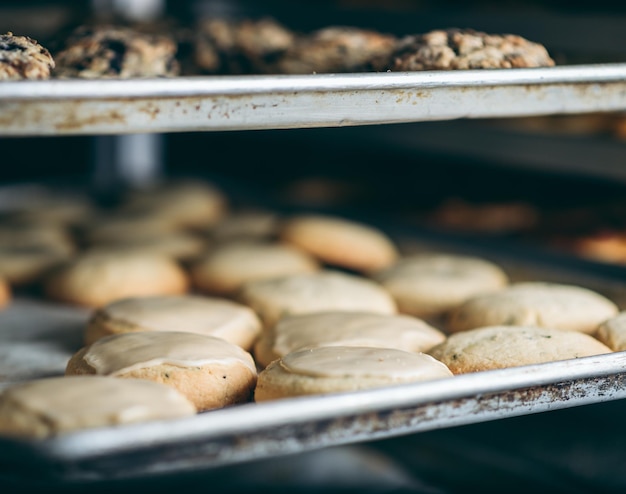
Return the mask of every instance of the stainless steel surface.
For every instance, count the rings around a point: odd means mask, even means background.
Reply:
[[[626,63],[527,69],[402,73],[327,74],[299,76],[258,76],[184,77],[172,79],[125,80],[61,80],[5,82],[0,85],[0,135],[61,135],[295,128],[376,124],[469,118],[577,113],[626,110]]]

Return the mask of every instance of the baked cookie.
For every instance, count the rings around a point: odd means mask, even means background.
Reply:
[[[491,326],[466,331],[449,336],[444,342],[431,349],[428,353],[448,366],[454,374],[459,374],[557,361],[602,354],[611,353],[611,349],[590,335],[574,331],[566,331],[549,328],[525,326]]]
[[[361,312],[351,312],[332,311],[301,315],[285,316],[273,327],[264,332],[254,346],[254,356],[258,364],[266,366],[275,359],[282,357],[291,352],[305,348],[325,346],[349,346],[393,348],[411,352],[425,352],[446,339],[443,333],[419,319],[404,315],[384,315]]]
[[[15,223],[29,224],[42,226],[66,228],[78,226],[90,220],[95,213],[95,206],[85,196],[55,191],[49,191],[43,190],[33,194],[25,204],[20,204],[11,211],[10,218]]]
[[[296,41],[277,61],[276,65],[278,73],[295,74],[328,73],[339,73],[363,71],[378,71],[387,69],[388,62],[397,47],[398,40],[395,36],[370,30],[347,26],[329,26],[314,32],[306,36],[300,36]]]
[[[347,392],[414,382],[448,378],[454,375],[445,365],[428,355],[386,348],[332,346],[308,349],[292,352],[273,362],[259,374],[254,399],[258,402],[307,395]]]
[[[609,347],[614,351],[622,351],[626,350],[626,312],[620,312],[620,313],[609,319],[601,324],[594,336]]]
[[[212,241],[216,243],[224,243],[236,241],[267,241],[274,240],[278,235],[280,224],[280,219],[278,215],[272,212],[260,210],[247,210],[230,213],[221,220],[212,228],[208,232]]]
[[[373,278],[383,286],[393,296],[400,312],[426,318],[439,316],[473,296],[500,289],[508,284],[508,277],[500,267],[486,260],[471,256],[431,253],[408,255],[386,269],[374,273]]]
[[[134,332],[105,337],[80,350],[69,359],[65,375],[98,375],[115,377],[144,379],[172,386],[189,400],[200,411],[218,408],[249,401],[256,383],[257,371],[251,355],[240,347],[220,338],[192,333],[178,332]]]
[[[200,181],[181,181],[167,183],[160,186],[135,191],[129,194],[121,206],[120,214],[141,217],[152,217],[154,221],[159,221],[174,228],[183,229],[205,229],[217,223],[227,213],[227,199],[224,193],[212,184]]]
[[[118,252],[132,252],[163,255],[179,261],[190,261],[201,255],[207,249],[207,242],[198,236],[187,232],[173,232],[171,233],[142,233],[98,242],[90,246],[89,251],[105,252],[109,251]]]
[[[218,337],[249,350],[261,331],[261,322],[253,311],[249,307],[224,299],[204,297],[195,295],[182,295],[180,296],[167,296],[133,297],[115,301],[95,311],[88,322],[85,337],[85,343],[90,344],[102,337],[110,335],[145,331],[154,332],[173,332],[178,331]]]
[[[186,274],[180,266],[170,257],[138,253],[110,252],[108,253],[85,253],[54,269],[44,281],[44,292],[49,299],[76,305],[90,307],[100,307],[115,300],[135,296],[166,295],[182,294],[187,291],[189,283]]]
[[[389,237],[378,229],[365,224],[337,217],[321,215],[297,215],[285,221],[281,230],[281,238],[284,242],[295,246],[309,253],[325,263],[334,266],[361,272],[369,272],[385,268],[389,266],[396,261],[398,254],[396,247]]]
[[[390,69],[396,71],[447,70],[462,69],[488,69],[538,67],[548,67],[556,65],[544,46],[514,34],[489,34],[469,29],[453,29],[436,30],[423,34],[408,36],[400,41],[398,50],[394,57]]]
[[[74,376],[39,379],[18,384],[6,389],[0,396],[0,435],[35,438],[43,438],[79,430],[193,416],[196,412],[194,405],[172,387],[142,379],[119,379],[101,376]]]
[[[371,280],[330,270],[324,270],[317,273],[293,275],[270,279],[253,281],[245,283],[238,294],[238,299],[250,307],[259,315],[265,328],[272,328],[282,316],[297,314],[304,314],[325,311],[348,311],[369,312],[383,314],[396,314],[396,306],[390,295],[380,286]]]
[[[4,277],[11,285],[18,286],[30,285],[39,282],[47,276],[50,271],[71,259],[71,253],[67,251],[63,251],[50,246],[32,244],[34,245],[25,245],[18,247],[10,247],[0,246],[0,276]]]
[[[52,70],[55,66],[55,62],[48,50],[39,44],[36,40],[23,36],[16,36],[9,32],[0,36],[0,80],[48,79]]]
[[[177,48],[175,41],[168,36],[151,34],[127,27],[107,25],[100,26],[82,26],[76,29],[65,42],[63,48],[55,56],[57,66],[54,73],[57,77],[68,78],[85,78],[89,79],[104,78],[167,77],[176,76],[179,72],[179,65],[175,57]]]
[[[486,326],[505,325],[534,326],[589,333],[594,333],[600,323],[617,314],[618,308],[611,300],[591,290],[577,286],[552,283],[533,282],[517,283],[496,292],[473,297],[451,311],[447,323],[447,329],[451,332],[458,332]]]
[[[195,61],[201,72],[210,73],[235,74],[268,72],[274,61],[294,43],[295,34],[272,18],[265,17],[260,19],[249,19],[233,20],[218,18],[210,18],[202,19],[198,24],[195,46]]]
[[[272,243],[250,242],[231,242],[217,247],[191,265],[189,271],[193,284],[199,291],[218,295],[229,296],[235,294],[245,282],[273,278],[283,276],[316,272],[319,268],[318,262],[310,255],[292,246]]]

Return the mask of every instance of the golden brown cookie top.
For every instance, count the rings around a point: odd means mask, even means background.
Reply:
[[[423,34],[405,37],[400,43],[400,47],[390,69],[398,71],[513,68],[534,67],[548,67],[556,65],[544,46],[514,34],[490,34],[470,29],[450,28],[452,29],[436,30]]]
[[[38,79],[48,79],[52,70],[55,66],[55,62],[49,51],[41,45],[35,40],[25,36],[17,36],[10,32],[0,35],[0,81],[5,80]]]

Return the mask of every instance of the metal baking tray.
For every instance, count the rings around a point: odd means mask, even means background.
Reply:
[[[255,460],[268,459],[345,444],[358,443],[427,431],[626,398],[626,351],[610,354],[522,367],[455,376],[449,379],[354,392],[305,397],[256,404],[252,403],[202,413],[190,418],[81,431],[42,440],[0,439],[0,476],[46,479],[68,483],[153,476],[157,474],[205,471]],[[0,386],[29,379],[63,374],[68,358],[81,347],[84,327],[90,311],[45,302],[35,298],[19,298],[0,314]],[[415,249],[429,248],[482,255],[501,264],[514,280],[537,279],[575,283],[597,290],[612,298],[622,308],[626,307],[626,268],[603,266],[587,261],[498,244],[461,241],[454,236],[411,229],[394,232],[406,249],[409,241]]]
[[[523,69],[380,73],[255,76],[200,76],[165,79],[109,80],[59,80],[3,82],[0,86],[0,135],[9,136],[107,134],[303,128],[395,123],[454,119],[577,113],[626,110],[626,63],[614,63]]]

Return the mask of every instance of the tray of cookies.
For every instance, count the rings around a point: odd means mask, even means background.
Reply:
[[[626,287],[622,268],[604,270],[594,263],[520,249],[516,250],[407,227],[388,219],[383,223],[313,211],[233,209],[226,194],[211,184],[180,182],[128,193],[116,206],[104,210],[69,196],[17,203],[3,211],[0,238],[7,238],[0,252],[12,269],[1,267],[0,356],[0,466],[3,475],[34,476],[66,482],[131,477],[206,469],[327,447],[626,398],[624,315]],[[191,252],[170,240],[185,234],[203,245]],[[62,256],[47,256],[62,239],[73,247]]]
[[[80,25],[69,34],[57,37],[52,52],[29,37],[10,33],[0,35],[0,135],[83,135],[329,127],[457,119],[544,115],[625,110],[626,63],[557,64],[543,45],[514,34],[496,34],[461,28],[436,29],[425,33],[398,35],[352,26],[326,26],[312,32],[296,32],[271,18],[234,20],[208,17],[191,26],[135,26],[96,23]]]

